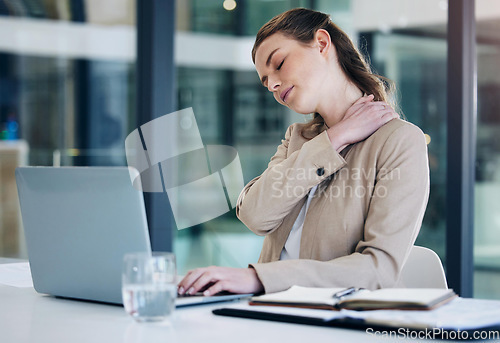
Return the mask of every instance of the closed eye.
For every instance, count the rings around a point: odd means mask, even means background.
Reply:
[[[277,70],[280,70],[284,62],[284,59],[279,65],[277,68]]]

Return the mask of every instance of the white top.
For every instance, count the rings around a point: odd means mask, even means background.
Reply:
[[[310,203],[316,191],[318,185],[316,185],[309,192],[307,200],[304,204],[295,222],[294,223],[290,233],[284,246],[280,256],[280,260],[299,259],[300,245],[302,231],[307,211]]]

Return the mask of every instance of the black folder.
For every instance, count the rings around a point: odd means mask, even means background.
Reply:
[[[421,325],[413,325],[410,321],[396,325],[393,323],[384,323],[382,319],[380,322],[372,321],[366,321],[361,318],[356,318],[347,316],[334,316],[330,317],[309,315],[308,312],[302,312],[306,315],[279,313],[271,309],[267,310],[265,306],[228,307],[216,309],[212,311],[214,315],[271,321],[328,327],[336,327],[363,330],[367,331],[392,333],[395,337],[400,336],[404,336],[408,338],[429,338],[428,334],[432,332],[431,339],[462,339],[466,338],[470,339],[477,337],[484,340],[486,336],[489,339],[500,340],[500,305],[500,301],[469,299],[459,298],[466,301],[451,303],[450,305],[456,307],[449,310],[454,311],[467,306],[473,311],[474,304],[479,304],[478,308],[484,304],[491,305],[489,312],[484,314],[482,321],[478,320],[462,326],[446,327],[442,328],[436,327],[424,327]],[[430,311],[404,311],[407,315],[412,313],[416,314]],[[330,312],[327,310],[309,310],[305,309],[304,311],[323,311]],[[499,316],[493,316],[494,312],[498,312]],[[498,310],[493,307],[498,306]]]

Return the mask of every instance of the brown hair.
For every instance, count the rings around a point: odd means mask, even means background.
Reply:
[[[332,42],[336,49],[339,64],[347,77],[352,82],[365,94],[374,94],[374,101],[385,101],[394,108],[396,108],[395,100],[389,98],[388,93],[392,93],[395,88],[393,82],[388,79],[373,73],[368,64],[345,32],[332,22],[329,15],[309,9],[301,8],[296,8],[275,16],[258,31],[252,51],[252,59],[254,63],[257,49],[265,39],[278,32],[305,44],[309,43],[312,41],[317,30],[322,29],[326,30],[330,35]],[[318,113],[314,113],[314,117],[304,128],[304,134],[308,131],[316,132],[323,126],[324,120]]]

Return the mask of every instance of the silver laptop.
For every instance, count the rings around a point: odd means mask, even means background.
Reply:
[[[16,169],[16,178],[27,247],[34,287],[37,292],[56,296],[103,302],[121,304],[121,274],[123,255],[130,252],[151,251],[143,194],[132,186],[128,167],[21,167]],[[249,295],[232,294],[208,297],[199,296],[178,298],[175,303],[177,307],[237,299]]]

